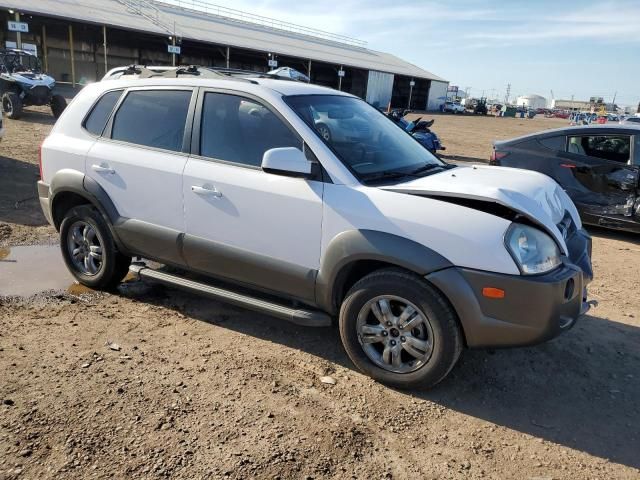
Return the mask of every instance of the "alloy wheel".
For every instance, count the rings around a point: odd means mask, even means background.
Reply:
[[[385,295],[375,297],[366,303],[359,312],[356,326],[359,342],[368,358],[376,365],[388,371],[395,373],[408,373],[417,370],[428,362],[433,351],[433,330],[427,316],[415,305],[407,300],[396,296]]]
[[[67,247],[69,255],[76,270],[83,275],[92,276],[96,275],[101,269],[103,265],[103,242],[101,236],[93,226],[86,222],[82,221],[76,221],[70,228],[67,235]]]

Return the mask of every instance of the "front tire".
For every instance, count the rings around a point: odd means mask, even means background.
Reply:
[[[23,103],[19,95],[15,92],[6,92],[2,97],[2,107],[8,118],[13,119],[18,119],[22,116],[23,108]]]
[[[463,345],[463,338],[455,313],[442,294],[420,277],[399,269],[384,269],[365,276],[352,287],[345,297],[340,310],[339,327],[342,342],[348,355],[358,369],[381,383],[400,388],[431,388],[445,378],[458,361]]]
[[[65,109],[67,105],[65,98],[61,95],[56,94],[51,97],[50,105],[54,118],[58,119]]]
[[[60,245],[64,261],[72,274],[81,284],[96,289],[109,289],[115,287],[126,275],[131,262],[131,258],[121,254],[117,249],[110,231],[105,221],[101,215],[93,206],[83,205],[71,209],[65,216],[60,227]]]

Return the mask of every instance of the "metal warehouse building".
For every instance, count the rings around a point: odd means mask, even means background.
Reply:
[[[4,28],[0,30],[1,46],[12,46],[20,42],[24,48],[35,49],[45,68],[60,82],[79,84],[99,80],[109,68],[132,64],[171,65],[173,59],[167,48],[177,42],[181,51],[176,64],[193,64],[268,72],[276,62],[278,67],[288,66],[307,74],[312,82],[352,93],[377,106],[386,107],[389,102],[395,107],[418,109],[437,109],[446,96],[447,81],[393,55],[368,49],[365,42],[350,38],[210,4],[200,0],[175,1],[171,3],[144,0],[0,0],[0,6],[3,23],[19,21],[28,24],[28,32],[19,34]]]

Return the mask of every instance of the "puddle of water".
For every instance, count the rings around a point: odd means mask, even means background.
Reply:
[[[59,246],[51,246],[35,245],[33,246],[22,246],[12,247],[0,250],[0,296],[30,296],[43,291],[52,290],[64,291],[73,288],[85,288],[75,283],[74,279],[68,271],[62,257]],[[86,290],[75,294],[91,292],[91,289]]]

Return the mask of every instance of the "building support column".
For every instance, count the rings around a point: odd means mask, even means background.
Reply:
[[[226,48],[226,68],[229,69],[230,67],[230,48],[228,45]]]
[[[48,73],[48,51],[47,47],[46,30],[46,25],[43,24],[42,29],[42,51],[43,57],[44,71]]]
[[[71,70],[72,85],[75,89],[76,84],[75,67],[74,42],[73,41],[73,28],[71,24],[68,26],[69,36],[69,48],[70,52]]]
[[[22,49],[22,45],[21,32],[17,31],[19,32],[16,32],[16,45],[17,49]],[[16,22],[20,22],[20,13],[16,11],[15,14],[15,20]]]
[[[309,78],[309,82],[311,82],[311,59],[309,59],[308,62],[307,71],[307,75]]]
[[[339,78],[339,86],[338,90],[341,91],[342,82],[342,78],[343,78],[340,74],[340,73],[343,69],[343,66],[341,65],[338,72]]]
[[[410,89],[408,103],[407,109],[411,110],[412,89],[413,91],[414,81],[413,77],[410,82]]]
[[[103,45],[104,65],[104,72],[106,76],[106,74],[108,70],[107,49],[107,32],[106,25],[103,25]]]

